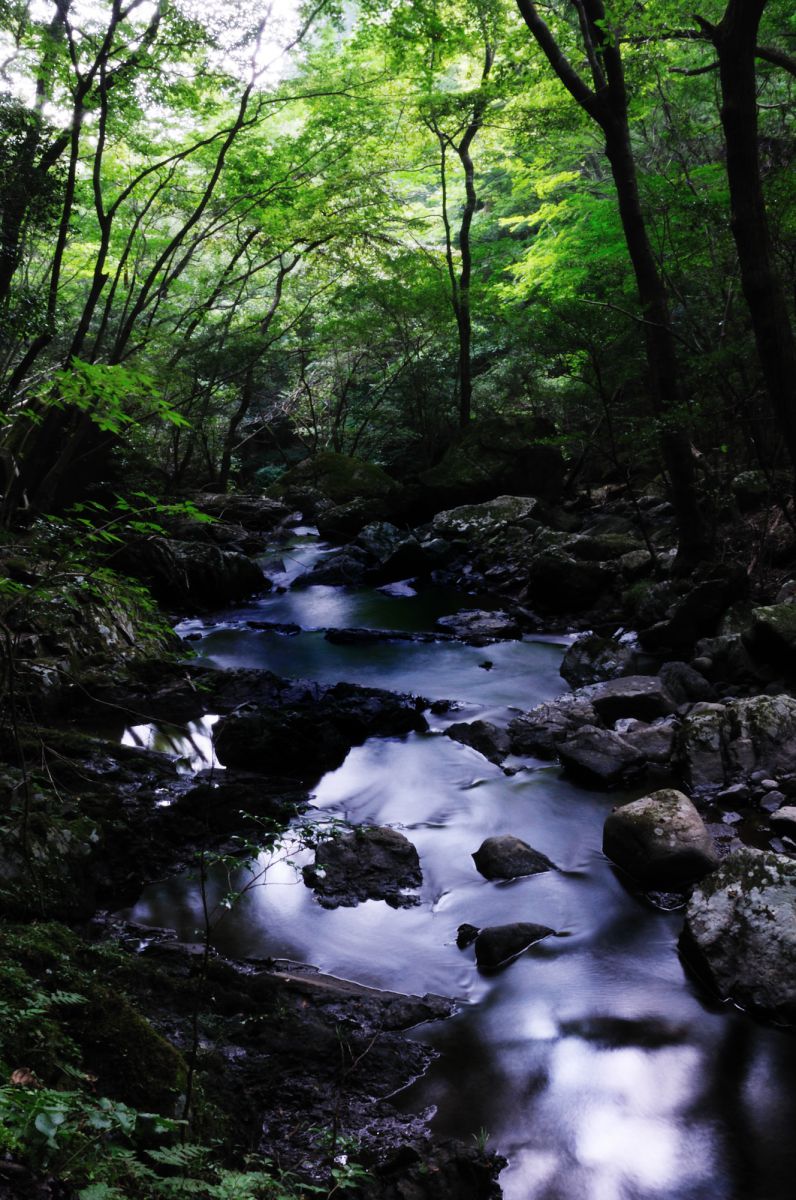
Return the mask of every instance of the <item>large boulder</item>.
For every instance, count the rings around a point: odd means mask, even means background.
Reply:
[[[480,504],[467,504],[438,513],[431,522],[432,533],[437,537],[466,539],[470,542],[491,537],[510,526],[518,525],[531,532],[548,523],[548,509],[535,497],[502,495]]]
[[[686,956],[701,973],[706,973],[720,996],[757,1009],[779,1020],[790,1022],[796,1021],[796,860],[773,853],[744,847],[733,852],[698,886],[689,902],[681,944]]]
[[[762,696],[732,700],[728,704],[696,703],[683,720],[677,739],[677,751],[687,783],[691,789],[714,789],[747,779],[755,772],[762,771],[766,776],[776,778],[796,772],[796,699],[788,695]]]
[[[556,747],[562,763],[574,777],[591,786],[604,787],[616,787],[639,777],[646,765],[645,755],[614,731],[587,725],[574,732]]]
[[[603,851],[607,857],[646,888],[676,889],[694,883],[716,867],[717,860],[711,837],[694,805],[683,793],[673,789],[663,789],[615,809],[604,824]]]
[[[413,891],[423,882],[417,849],[401,832],[388,827],[369,827],[365,826],[339,835],[333,835],[319,842],[315,850],[315,863],[302,869],[305,883],[314,890],[321,905],[329,909],[344,906],[352,907],[368,899],[385,900],[392,908],[407,907],[420,903]]]
[[[218,546],[150,536],[128,544],[115,560],[119,567],[141,579],[149,586],[156,599],[164,605],[189,610],[213,608],[267,590],[270,586],[257,564],[243,554],[220,549]]]
[[[556,756],[560,744],[582,726],[592,726],[598,723],[597,715],[588,698],[588,688],[583,691],[564,695],[551,702],[543,704],[513,719],[507,727],[512,754],[550,759]]]
[[[602,720],[609,725],[622,718],[633,718],[647,722],[672,713],[676,707],[661,678],[641,675],[624,677],[599,683],[589,689],[589,698],[594,709]]]
[[[342,504],[333,505],[318,512],[315,516],[315,522],[321,536],[333,542],[344,542],[358,535],[361,530],[385,517],[388,506],[383,498],[358,498]]]
[[[222,764],[261,772],[268,775],[289,774],[301,779],[313,778],[340,765],[351,747],[362,743],[370,736],[400,736],[412,731],[423,731],[428,727],[415,698],[344,683],[325,688],[320,685],[294,683],[286,686],[263,705],[244,704],[219,720],[213,729],[215,751]]]
[[[534,849],[521,839],[511,835],[502,835],[487,838],[472,856],[477,869],[488,880],[501,879],[506,880],[541,873],[554,868],[555,864],[544,854]]]
[[[483,720],[477,720],[470,722],[458,722],[448,726],[444,733],[451,739],[474,749],[492,762],[499,763],[510,753],[510,739],[507,731]]]
[[[475,940],[475,948],[476,960],[479,966],[486,969],[494,969],[512,960],[531,946],[547,937],[555,935],[555,931],[547,926],[526,922],[519,922],[505,925],[488,927],[479,932]]]
[[[561,663],[560,674],[571,686],[576,688],[620,677],[629,673],[636,652],[632,641],[620,641],[589,632],[580,635],[568,648]]]
[[[421,483],[439,500],[438,506],[489,499],[502,494],[536,496],[554,501],[561,495],[565,474],[565,465],[560,448],[554,444],[555,430],[549,423],[528,415],[518,414],[510,417],[494,416],[471,422],[437,465],[420,476]]]
[[[202,512],[214,517],[220,521],[258,532],[271,532],[283,523],[291,513],[290,508],[276,500],[262,495],[240,494],[222,494],[202,493],[195,498],[196,507]]]

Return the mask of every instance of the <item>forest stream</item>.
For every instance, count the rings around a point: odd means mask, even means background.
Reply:
[[[565,689],[558,670],[566,637],[536,637],[478,648],[454,640],[335,645],[323,638],[328,627],[430,631],[437,617],[473,603],[473,597],[440,590],[417,594],[407,585],[356,591],[330,586],[292,586],[328,549],[307,526],[263,566],[278,587],[255,602],[177,626],[203,663],[217,667],[256,667],[324,682],[346,681],[457,702],[453,710],[430,717],[430,732],[365,742],[314,787],[311,821],[394,826],[406,834],[419,852],[424,877],[417,905],[400,909],[372,899],[355,907],[322,908],[297,869],[314,857],[298,843],[293,852],[276,851],[263,885],[252,888],[219,923],[213,936],[216,949],[237,959],[272,957],[314,964],[327,973],[377,988],[455,998],[454,1017],[417,1028],[412,1035],[439,1052],[429,1071],[392,1100],[405,1111],[428,1113],[434,1134],[486,1141],[510,1160],[500,1180],[507,1200],[784,1200],[792,1196],[793,1130],[796,1126],[796,1100],[788,1083],[796,1067],[796,1043],[787,1033],[758,1023],[733,1006],[713,1004],[680,962],[677,945],[683,914],[655,909],[631,894],[601,851],[603,821],[621,796],[586,790],[566,779],[557,765],[509,757],[504,769],[442,734],[447,723],[530,708]],[[202,902],[195,876],[187,873],[150,885],[126,916],[141,924],[174,929],[183,941],[195,941]],[[517,921],[541,922],[557,931],[496,973],[479,971],[472,951],[455,944],[459,925],[492,926]],[[470,856],[486,837],[515,834],[552,859],[557,869],[507,882],[489,882],[478,873]],[[211,764],[210,715],[182,739],[153,726],[128,729],[124,739],[181,756],[185,770]],[[211,904],[230,886],[220,874],[209,881]],[[256,628],[274,622],[288,629]]]

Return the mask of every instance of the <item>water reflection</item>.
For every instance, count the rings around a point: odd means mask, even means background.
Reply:
[[[211,876],[211,904],[256,881],[213,932],[218,949],[237,957],[276,955],[312,962],[330,973],[403,992],[434,992],[459,998],[461,1009],[450,1021],[423,1027],[414,1034],[440,1052],[430,1071],[395,1100],[412,1112],[433,1107],[436,1133],[467,1137],[485,1130],[511,1163],[501,1180],[507,1200],[791,1200],[796,1160],[795,1039],[758,1025],[737,1011],[707,1007],[683,970],[676,950],[682,916],[645,908],[626,892],[601,853],[602,822],[619,797],[588,793],[567,781],[555,767],[531,763],[512,778],[471,750],[437,732],[365,743],[318,783],[314,817],[401,827],[418,849],[424,874],[418,907],[397,911],[378,901],[332,911],[322,910],[302,881],[299,868],[313,857],[300,843],[259,862],[268,886],[248,874]],[[466,702],[462,716],[487,715],[513,705],[527,708],[560,692],[560,646],[517,641],[480,650],[457,644],[336,647],[311,632],[291,638],[239,627],[247,619],[294,621],[304,626],[359,625],[393,628],[428,628],[441,597],[352,593],[336,588],[312,588],[272,597],[226,618],[214,630],[197,621],[200,655],[221,666],[267,666],[279,673],[331,681],[344,679]],[[494,925],[522,919],[550,925],[562,936],[538,943],[504,971],[485,976],[455,943],[458,924]],[[558,869],[508,883],[488,883],[476,872],[471,856],[486,836],[513,833],[548,855]],[[202,917],[198,882],[182,876],[148,888],[131,914],[135,920],[174,928],[191,941]]]
[[[123,745],[137,747],[166,754],[175,759],[178,772],[189,774],[207,768],[225,769],[215,756],[211,730],[220,717],[216,714],[208,714],[198,720],[179,726],[163,723],[142,724],[127,728],[122,735],[121,741]]]

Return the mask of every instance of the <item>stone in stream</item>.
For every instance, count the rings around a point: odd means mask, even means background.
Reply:
[[[471,722],[458,722],[445,729],[445,735],[453,740],[470,747],[494,763],[500,763],[510,751],[510,740],[507,732],[491,723],[483,720],[476,720]]]
[[[615,732],[594,726],[584,725],[556,747],[561,762],[575,777],[592,786],[605,787],[617,786],[641,774],[646,764],[646,759],[643,753]]]
[[[760,779],[796,773],[796,699],[787,695],[760,695],[731,701],[727,704],[696,703],[685,718],[677,737],[677,748],[687,784],[693,789],[724,788],[733,783],[749,779],[756,772],[761,772]]]
[[[493,926],[480,930],[475,939],[475,952],[477,964],[482,968],[494,969],[511,960],[536,943],[555,934],[555,930],[543,925],[525,922],[520,922],[497,926]]]
[[[351,907],[370,899],[384,900],[393,908],[414,906],[420,901],[416,895],[406,894],[408,889],[415,889],[423,882],[417,849],[403,834],[391,828],[363,826],[342,834],[323,839],[317,846],[315,863],[302,869],[305,883],[315,891],[321,905],[326,908]]]
[[[603,850],[607,857],[645,887],[675,889],[694,883],[715,868],[718,862],[711,837],[694,805],[683,793],[673,789],[663,789],[615,809],[604,825]]]
[[[330,687],[305,681],[284,681],[272,676],[264,681],[270,684],[270,695],[264,690],[260,703],[244,704],[219,720],[213,730],[214,747],[219,760],[226,766],[235,766],[268,774],[292,774],[301,779],[315,777],[340,765],[349,749],[372,736],[400,736],[412,731],[423,731],[428,727],[415,698],[341,682]]]
[[[780,1021],[796,1022],[796,860],[772,852],[743,847],[731,853],[710,876],[697,887],[688,905],[681,945],[684,955],[700,973],[706,973],[720,996],[755,1008]]]
[[[437,626],[452,634],[459,639],[475,646],[484,646],[500,640],[512,640],[520,637],[522,631],[517,621],[504,611],[489,612],[480,610],[469,610],[441,618],[437,622]]]
[[[511,835],[488,837],[472,856],[478,871],[489,880],[501,879],[506,880],[541,873],[555,868],[555,864],[542,853],[536,850],[520,839]]]

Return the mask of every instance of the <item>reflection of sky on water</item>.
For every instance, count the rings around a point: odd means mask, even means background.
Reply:
[[[317,784],[312,818],[399,826],[418,848],[424,875],[418,907],[397,911],[378,901],[327,912],[302,883],[300,866],[312,860],[312,851],[288,846],[260,859],[265,880],[242,872],[236,888],[254,885],[214,929],[218,949],[236,957],[275,955],[311,962],[331,973],[402,992],[433,992],[461,999],[454,1018],[418,1029],[414,1035],[440,1051],[429,1072],[395,1099],[409,1110],[434,1109],[433,1127],[442,1136],[490,1135],[489,1145],[511,1159],[501,1179],[506,1200],[791,1200],[796,1172],[796,1040],[756,1024],[735,1010],[706,1008],[696,985],[685,976],[676,950],[682,915],[654,911],[630,897],[601,853],[602,822],[621,796],[590,793],[563,779],[557,767],[534,765],[511,778],[470,749],[434,733],[367,742]],[[268,619],[320,624],[428,629],[440,598],[350,593],[317,587],[270,598],[211,632],[198,644],[201,654],[222,665],[264,665],[285,674],[356,682],[470,701],[458,720],[516,705],[526,708],[560,692],[560,646],[513,642],[480,649],[455,644],[334,647],[316,633],[290,638],[231,627],[234,619]],[[564,936],[543,940],[501,972],[484,976],[454,943],[458,924],[495,925],[520,920],[546,923]],[[485,837],[505,832],[519,836],[548,855],[560,869],[513,882],[489,883],[476,872],[471,855]],[[202,924],[198,881],[182,875],[149,887],[130,915],[144,923],[169,926],[191,941]],[[210,880],[211,904],[218,904],[231,885],[220,875]],[[488,672],[477,665],[488,657],[495,666]]]

